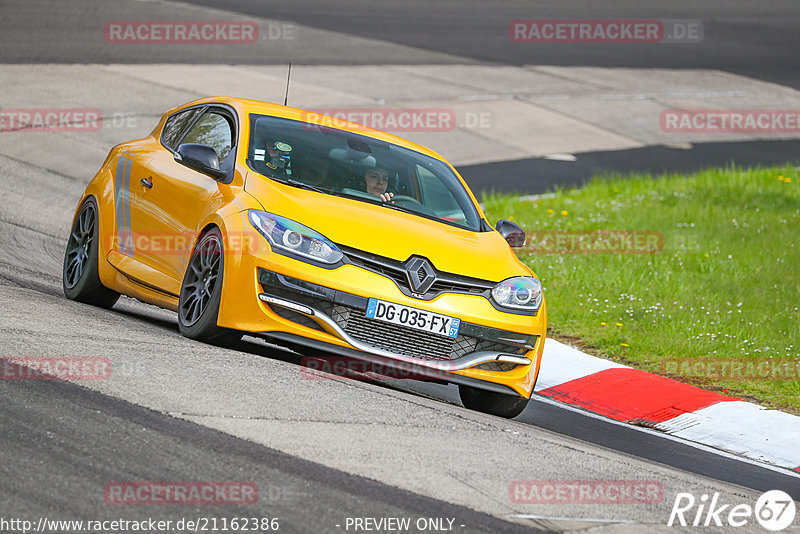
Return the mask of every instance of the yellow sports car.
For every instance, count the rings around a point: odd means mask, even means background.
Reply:
[[[148,137],[115,146],[79,201],[64,259],[63,284],[67,298],[106,307],[114,305],[121,293],[177,312],[180,333],[194,339],[223,345],[247,332],[299,351],[332,354],[393,369],[410,368],[435,380],[458,384],[464,406],[505,417],[516,417],[526,406],[538,374],[546,331],[546,310],[540,282],[510,249],[524,245],[525,233],[513,223],[502,220],[492,229],[473,195],[453,167],[433,151],[392,135],[323,115],[279,105],[226,97],[197,100],[168,111]]]

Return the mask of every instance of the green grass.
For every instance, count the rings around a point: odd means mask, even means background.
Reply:
[[[800,175],[792,166],[762,169],[714,169],[690,175],[597,177],[580,190],[556,190],[553,197],[526,202],[512,195],[486,194],[482,201],[489,219],[509,218],[530,232],[599,230],[654,231],[663,234],[663,250],[649,254],[520,253],[521,258],[543,281],[548,308],[550,337],[571,340],[591,352],[635,367],[800,414],[800,380],[756,379],[723,379],[706,372],[666,372],[665,362],[696,360],[727,362],[735,360],[770,365],[789,362],[795,377],[800,376]]]

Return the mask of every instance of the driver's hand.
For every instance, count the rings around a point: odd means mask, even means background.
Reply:
[[[394,195],[394,193],[388,192],[386,193],[382,193],[380,196],[381,200],[386,203],[387,202],[389,202]]]

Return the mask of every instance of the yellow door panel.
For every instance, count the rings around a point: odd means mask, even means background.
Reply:
[[[152,156],[142,175],[152,186],[146,186],[136,183],[136,202],[133,207],[132,218],[141,236],[143,251],[142,261],[180,286],[188,260],[201,225],[208,215],[221,207],[224,202],[219,183],[212,178],[178,163],[171,152],[160,146],[152,152]]]

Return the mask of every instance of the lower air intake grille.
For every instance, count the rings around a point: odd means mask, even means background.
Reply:
[[[334,318],[343,328],[348,335],[361,342],[377,348],[425,360],[448,360],[452,358],[451,351],[455,340],[450,338],[366,318],[364,314],[354,310],[347,314],[347,321],[343,324],[336,318],[345,315],[336,308],[346,308],[342,306],[335,306],[334,311]]]
[[[454,339],[372,319],[366,318],[363,311],[340,305],[335,305],[330,316],[343,328],[348,335],[361,342],[384,350],[426,360],[451,360],[479,351],[496,351],[508,354],[523,355],[528,349],[516,346],[484,340],[469,336],[459,335]]]

